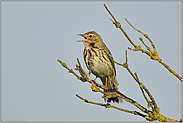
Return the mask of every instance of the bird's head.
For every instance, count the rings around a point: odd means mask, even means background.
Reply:
[[[78,35],[83,37],[86,39],[77,41],[80,42],[82,42],[86,45],[84,46],[88,46],[92,44],[97,44],[102,42],[102,37],[101,39],[100,35],[98,35],[95,31],[92,31],[88,32],[84,34],[78,34]]]

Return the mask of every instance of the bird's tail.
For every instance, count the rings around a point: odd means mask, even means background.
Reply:
[[[116,97],[112,98],[108,98],[107,101],[107,102],[111,102],[111,100],[114,104],[116,102],[117,103],[122,103],[123,101],[121,97]]]
[[[107,98],[103,98],[106,100],[104,101],[111,102],[111,101],[115,102],[120,103],[118,102],[122,103],[122,98],[118,96],[120,95],[117,93],[118,89],[118,85],[119,85],[118,81],[116,80],[116,76],[114,75],[112,76],[108,76],[107,85],[108,89],[107,92],[111,94],[108,94],[111,96]]]

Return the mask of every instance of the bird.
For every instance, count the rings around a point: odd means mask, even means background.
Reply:
[[[96,77],[94,80],[94,81],[99,77],[102,82],[103,86],[108,89],[104,89],[105,92],[116,92],[118,89],[119,82],[116,80],[116,71],[115,66],[112,55],[110,51],[104,43],[103,40],[99,34],[98,34],[94,31],[89,31],[89,32],[82,34],[78,34],[78,35],[83,37],[84,39],[85,40],[80,40],[77,42],[83,42],[85,46],[85,48],[83,54],[85,63],[89,71],[90,70],[92,71],[90,72],[96,76]],[[105,101],[110,102],[112,101],[117,103],[122,102],[122,98],[121,98],[117,96],[110,98],[110,97],[106,99],[104,98]]]

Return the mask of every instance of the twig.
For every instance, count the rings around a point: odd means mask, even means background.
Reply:
[[[76,70],[78,70],[80,72],[81,76],[80,78],[72,69],[68,68],[66,64],[63,62],[59,60],[56,61],[58,61],[62,64],[61,65],[72,73],[79,79],[84,82],[86,81],[92,84],[91,89],[92,87],[92,91],[97,92],[102,92],[100,93],[104,94],[103,98],[108,98],[109,96],[111,97],[115,97],[117,96],[122,98],[126,101],[132,104],[138,108],[143,112],[149,115],[143,115],[142,113],[135,111],[131,111],[119,108],[118,107],[107,104],[93,102],[85,99],[79,96],[80,95],[75,95],[79,98],[85,101],[85,102],[97,105],[99,105],[103,106],[107,108],[112,108],[129,113],[130,113],[144,117],[147,120],[152,121],[156,120],[163,121],[168,121],[168,119],[172,121],[177,121],[179,120],[175,120],[167,118],[159,113],[159,108],[156,109],[158,110],[151,111],[142,106],[132,99],[131,99],[120,92],[119,91],[113,92],[104,92],[99,89],[100,88],[104,89],[105,88],[101,85],[95,82],[95,83],[87,77],[87,75],[85,71],[83,70],[79,61],[79,59],[77,59],[79,65],[76,65]],[[156,118],[158,117],[159,119]],[[159,120],[162,119],[164,120]],[[127,51],[126,54],[127,55]],[[127,56],[125,57],[127,58]],[[127,59],[125,60],[127,61]]]
[[[89,103],[105,107],[106,108],[112,108],[129,113],[131,113],[135,115],[138,115],[145,118],[146,120],[153,121],[157,120],[163,122],[181,122],[182,120],[183,119],[177,120],[171,119],[166,117],[159,113],[160,109],[158,108],[156,103],[154,99],[148,90],[140,81],[136,73],[133,74],[129,68],[128,65],[127,60],[128,62],[127,55],[127,49],[125,53],[126,55],[126,62],[123,64],[117,62],[112,59],[115,63],[124,67],[125,67],[132,76],[136,81],[138,83],[143,95],[149,105],[147,106],[152,108],[152,111],[151,111],[146,108],[142,106],[132,99],[124,95],[124,94],[117,90],[116,92],[104,92],[99,89],[105,89],[103,86],[95,82],[95,83],[91,80],[90,80],[88,75],[90,75],[91,71],[89,71],[89,74],[88,74],[83,70],[78,58],[77,57],[78,64],[75,69],[76,70],[78,70],[81,76],[80,78],[72,69],[68,68],[66,64],[63,62],[59,60],[58,60],[61,64],[64,67],[72,73],[79,79],[84,82],[86,81],[92,84],[92,86],[91,87],[94,92],[100,92],[104,94],[103,98],[116,97],[120,97],[126,101],[132,104],[138,108],[143,112],[147,114],[148,115],[145,115],[141,113],[136,111],[132,111],[120,108],[117,107],[109,104],[98,103],[85,99],[80,96],[76,94],[77,97],[82,100],[88,103]],[[140,31],[141,30],[134,29],[141,33],[150,41],[154,51],[153,51],[144,43],[142,38],[140,38],[140,39],[145,46],[149,51],[149,52],[142,49],[140,45],[138,46],[135,45],[131,40],[126,33],[122,28],[120,23],[116,21],[116,20],[104,3],[104,5],[105,7],[114,20],[110,19],[116,27],[116,28],[120,28],[123,33],[127,38],[132,45],[133,45],[135,49],[128,48],[135,51],[141,51],[149,55],[153,59],[159,60],[159,62],[162,61],[159,57],[154,45],[154,44],[147,35]],[[144,92],[145,89],[145,91],[149,97],[151,99],[152,103],[148,100]],[[155,57],[152,57],[152,55],[155,55]]]
[[[140,82],[138,77],[136,72],[135,75],[133,74],[128,66],[128,65],[125,67],[132,76],[136,81],[139,85],[140,87],[140,88],[144,89],[152,101],[153,102],[154,108],[152,106],[153,109],[157,109],[157,105],[153,97],[145,86]],[[127,50],[126,52],[126,59],[127,59]],[[145,98],[146,99],[147,99],[145,95],[146,94],[143,94]],[[149,102],[150,101],[146,100],[148,103],[149,105]],[[126,64],[128,64],[127,61],[127,60],[126,60]],[[142,91],[142,93],[143,93],[143,92]]]
[[[152,107],[153,110],[153,106],[151,102],[150,104],[150,102],[147,98],[142,87],[141,88],[142,84],[143,83],[139,83],[139,86],[143,95],[145,99],[148,104],[147,107]],[[139,81],[138,77],[136,72],[134,73],[135,75],[137,80]]]
[[[142,38],[139,38],[145,46],[149,52],[145,51],[140,47],[137,51],[143,51],[141,52],[145,53],[151,57],[151,59],[156,60],[160,63],[166,68],[175,76],[182,82],[182,77],[180,76],[174,71],[166,64],[162,61],[162,60],[158,55],[157,48],[156,50],[155,45],[149,37],[148,35],[137,29],[125,18],[125,19],[130,26],[135,30],[142,34],[142,36],[143,34],[145,38],[147,38],[149,42],[150,42],[152,47],[153,47],[153,51],[149,48],[151,47],[149,47],[143,42]],[[135,49],[137,49],[136,47]]]
[[[113,21],[110,17],[110,19],[113,23],[114,25],[115,23],[116,28],[120,28],[120,29],[128,40],[134,47],[134,49],[130,48],[127,48],[134,51],[142,51],[142,53],[146,53],[147,55],[151,57],[152,60],[156,60],[160,63],[166,68],[175,76],[182,82],[182,77],[180,76],[167,65],[165,64],[159,56],[154,44],[147,34],[144,33],[137,29],[125,18],[125,19],[130,26],[134,29],[140,33],[144,35],[144,37],[148,39],[151,44],[151,45],[153,48],[153,50],[152,50],[148,47],[147,46],[143,41],[142,38],[140,39],[142,42],[146,47],[149,51],[149,52],[142,49],[140,45],[138,46],[136,46],[124,30],[121,26],[122,25],[118,22],[117,21],[113,15],[104,3],[105,10],[106,9],[113,19]]]
[[[112,108],[122,111],[136,115],[137,115],[141,116],[145,118],[147,115],[145,115],[141,113],[136,111],[132,111],[120,108],[119,108],[108,103],[107,104],[99,103],[94,102],[83,98],[77,94],[76,95],[77,97],[84,101],[88,103],[97,105],[107,108]]]
[[[120,97],[126,101],[132,104],[141,110],[142,112],[147,113],[151,112],[152,113],[151,111],[142,106],[132,99],[130,98],[118,91],[114,92],[104,92],[99,89],[100,88],[104,89],[104,87],[96,82],[95,83],[87,77],[87,73],[83,70],[78,58],[77,57],[78,64],[75,70],[78,70],[81,75],[81,77],[80,77],[69,68],[67,66],[65,63],[59,60],[58,60],[62,65],[65,68],[72,72],[75,76],[81,80],[81,81],[86,82],[86,81],[92,84],[91,89],[92,87],[92,91],[96,92],[100,92],[100,93],[104,94],[103,98]],[[98,104],[100,103],[95,103]],[[126,53],[127,55],[127,52]]]
[[[134,47],[136,47],[136,46],[132,41],[124,30],[121,26],[122,25],[118,22],[117,21],[110,11],[109,10],[105,4],[104,5],[104,6],[108,12],[112,17],[114,20],[114,22],[111,18],[110,20],[114,23],[112,24],[115,24],[116,28],[120,28],[120,29],[123,33],[125,36]]]
[[[162,61],[158,62],[160,63],[168,70],[174,75],[182,82],[182,77],[179,75],[174,71],[166,64]]]
[[[159,113],[160,111],[159,107],[157,107],[157,102],[156,104],[155,100],[149,91],[140,81],[137,75],[137,73],[135,73],[133,74],[129,68],[128,65],[127,60],[128,62],[127,57],[127,51],[125,52],[126,56],[126,63],[122,64],[118,63],[118,65],[120,65],[126,68],[128,71],[136,81],[138,83],[143,95],[146,100],[148,104],[147,106],[152,108],[152,111],[147,110],[146,108],[140,105],[133,100],[127,97],[123,94],[121,92],[117,92],[121,95],[122,95],[124,100],[128,102],[129,102],[134,105],[142,111],[148,114],[148,116],[145,116],[146,120],[153,121],[157,120],[163,122],[178,122],[182,121],[182,119],[178,120],[171,119],[166,117]],[[145,89],[145,91],[148,95],[152,102],[152,103],[149,101],[145,95],[144,91]],[[116,61],[115,63],[117,63]]]
[[[61,63],[62,66],[68,70],[70,70],[68,71],[73,74],[78,78],[76,79],[80,79],[80,78],[75,72],[74,73],[72,69],[68,68],[66,64],[58,59],[56,60]]]

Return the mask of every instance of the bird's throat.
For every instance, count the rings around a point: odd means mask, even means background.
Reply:
[[[90,46],[94,48],[95,47],[95,43],[90,43]]]

